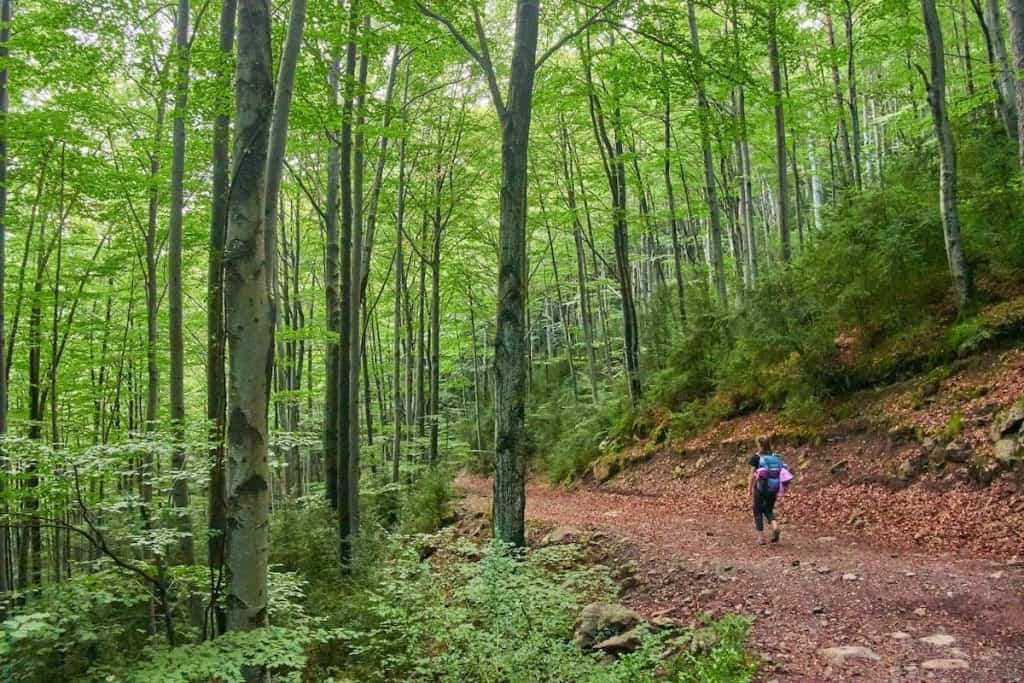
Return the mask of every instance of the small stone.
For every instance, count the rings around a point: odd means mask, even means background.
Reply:
[[[801,563],[800,560],[794,560],[791,562],[791,566],[795,567],[799,567]]]
[[[866,647],[858,646],[840,646],[838,647],[826,648],[819,650],[819,654],[829,661],[830,664],[840,666],[844,665],[850,660],[861,660],[880,661],[881,658],[874,652]]]
[[[969,664],[966,660],[949,658],[950,659],[935,659],[922,662],[921,667],[927,670],[937,670],[941,671],[956,670],[966,670],[970,668]]]
[[[956,642],[956,637],[947,634],[940,633],[920,638],[921,642],[938,647],[946,647],[950,646]]]
[[[817,606],[812,609],[812,613],[816,615],[820,615],[825,613],[826,611],[825,607],[821,606]]]
[[[916,573],[912,571],[905,571],[904,574],[906,577],[911,578],[915,577]]]
[[[1006,566],[1011,567],[1016,567],[1024,565],[1024,560],[1022,560],[1017,556],[1015,556],[1006,562]]]
[[[826,566],[820,566],[822,567],[817,567],[816,571],[820,574],[825,575],[831,573],[832,569]]]
[[[902,631],[897,631],[889,634],[889,637],[895,640],[905,640],[910,638],[911,636],[910,634]]]
[[[815,542],[822,543],[830,543],[836,541],[836,538],[831,536],[823,536],[817,538]]]
[[[842,581],[850,581],[850,582],[859,580],[859,578],[856,574],[850,573],[845,573],[842,577]]]
[[[923,617],[927,616],[927,609],[923,607],[921,607],[914,610],[913,614],[919,617]]]

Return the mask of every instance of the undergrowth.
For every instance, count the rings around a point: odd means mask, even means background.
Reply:
[[[940,217],[935,200],[935,170],[932,155],[911,151],[889,161],[884,182],[855,195],[826,213],[823,227],[807,234],[788,268],[775,267],[761,273],[755,287],[745,292],[739,281],[731,283],[732,302],[726,311],[709,294],[706,271],[694,270],[687,292],[687,320],[682,324],[671,299],[641,312],[643,397],[636,406],[625,399],[625,381],[617,365],[606,377],[598,400],[571,401],[565,373],[534,382],[531,432],[536,443],[546,445],[535,460],[551,480],[562,483],[582,476],[596,464],[613,460],[615,452],[648,439],[658,442],[694,435],[719,421],[754,410],[776,411],[785,429],[815,437],[833,416],[830,408],[851,393],[924,375],[964,356],[1004,342],[1024,338],[1024,293],[1019,284],[1024,264],[1024,213],[1019,188],[1005,180],[1014,176],[1016,159],[995,142],[1000,131],[965,120],[961,125],[963,224],[965,246],[976,276],[979,293],[972,308],[958,317],[952,296]],[[668,433],[659,430],[667,413]]]

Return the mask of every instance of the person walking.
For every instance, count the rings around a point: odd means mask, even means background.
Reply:
[[[757,440],[757,453],[751,456],[749,463],[752,469],[749,489],[753,505],[753,513],[758,545],[765,544],[764,523],[765,519],[770,523],[772,531],[770,540],[773,544],[779,541],[781,533],[775,515],[775,506],[778,497],[783,490],[785,482],[792,478],[785,463],[772,449],[770,441],[766,436],[760,436]]]

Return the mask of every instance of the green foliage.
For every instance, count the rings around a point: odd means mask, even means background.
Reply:
[[[417,481],[404,499],[401,512],[401,530],[407,534],[431,533],[438,529],[444,521],[452,517],[455,492],[451,484],[452,474],[444,468],[429,468]]]
[[[959,411],[955,411],[950,417],[946,425],[943,430],[943,436],[948,440],[952,440],[960,436],[963,430],[963,416]]]
[[[580,406],[567,402],[547,403],[531,416],[531,429],[532,439],[539,443],[547,444],[543,450],[542,466],[548,478],[557,482],[567,482],[585,471],[604,454],[616,453],[628,444],[633,435],[637,419],[628,400],[606,393],[597,405],[581,413]]]
[[[750,623],[748,619],[735,616],[728,616],[711,626],[711,637],[716,644],[710,651],[700,655],[687,654],[674,661],[676,680],[680,683],[739,683],[752,681],[757,670],[757,666],[745,649]]]
[[[84,573],[48,587],[0,625],[0,680],[30,683],[98,676],[121,662],[130,661],[153,640],[159,640],[160,634],[150,634],[149,596],[136,581],[115,570],[104,570],[93,573]]]
[[[466,544],[446,547],[451,556],[432,566],[407,549],[398,550],[368,575],[365,583],[347,600],[338,620],[342,625],[337,643],[322,657],[319,672],[361,681],[446,681],[487,680],[517,682],[550,681],[594,681],[610,683],[659,680],[665,677],[662,655],[670,645],[667,636],[650,636],[642,649],[609,665],[600,664],[595,656],[581,652],[571,642],[574,618],[586,602],[611,598],[615,589],[604,567],[587,565],[579,549],[570,545],[522,553],[496,544],[482,549]],[[724,623],[725,635],[706,653],[673,660],[673,676],[695,671],[727,671],[727,659],[736,669],[747,660],[743,648],[744,631]],[[748,680],[740,677],[713,680]]]

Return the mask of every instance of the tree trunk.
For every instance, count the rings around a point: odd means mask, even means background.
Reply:
[[[829,58],[833,85],[833,95],[836,105],[838,120],[839,137],[841,144],[843,163],[839,165],[844,185],[848,185],[851,181],[850,175],[853,171],[853,160],[849,135],[846,122],[846,111],[836,53],[837,48],[832,16],[829,12],[824,14],[830,54]]]
[[[366,54],[361,54],[359,61],[357,91],[355,106],[355,126],[353,159],[351,214],[351,260],[348,298],[350,318],[349,343],[348,450],[348,508],[350,545],[354,545],[359,529],[359,508],[361,435],[360,416],[360,377],[363,343],[363,325],[359,322],[363,307],[362,294],[364,217],[365,119],[365,89],[368,72],[368,60]],[[369,15],[362,19],[365,33],[370,34]],[[350,546],[341,552],[353,552]]]
[[[213,133],[213,169],[207,302],[207,416],[210,426],[208,517],[209,535],[207,549],[210,572],[217,576],[212,593],[219,592],[225,555],[225,541],[227,529],[225,453],[224,446],[226,410],[224,291],[223,255],[226,244],[230,166],[230,100],[228,93],[232,77],[227,67],[222,65],[216,75],[219,95],[216,100],[217,113]],[[237,0],[225,0],[221,10],[219,44],[221,64],[229,64],[233,52]],[[224,610],[216,606],[215,596],[211,596],[212,635],[220,635],[226,627]]]
[[[715,183],[714,164],[711,145],[710,116],[710,108],[705,90],[701,52],[694,3],[690,0],[687,4],[688,19],[690,36],[696,58],[696,75],[701,141],[705,180],[705,186],[710,216],[710,230],[709,234],[710,246],[708,256],[713,268],[714,283],[719,302],[723,307],[728,304],[724,259],[722,245],[722,231],[720,211]]]
[[[189,0],[179,0],[176,13],[174,58],[177,68],[176,98],[174,110],[168,244],[168,279],[170,378],[170,415],[175,443],[171,463],[173,477],[171,504],[175,510],[175,527],[179,534],[177,542],[177,562],[190,565],[194,563],[194,546],[189,511],[188,480],[186,476],[184,370],[182,256],[183,244],[182,225],[183,221],[186,138],[185,120],[188,102],[189,74]]]
[[[225,304],[229,354],[227,453],[228,530],[226,564],[230,576],[227,595],[227,624],[230,631],[247,631],[268,626],[267,568],[269,555],[270,470],[268,460],[268,421],[269,385],[273,362],[272,314],[265,269],[269,266],[264,235],[266,175],[273,97],[270,5],[262,0],[240,0],[237,31],[235,164],[228,209],[227,247],[225,253]],[[241,672],[247,681],[269,681],[267,668],[247,664]]]
[[[672,180],[671,147],[672,138],[671,133],[671,95],[667,87],[664,99],[664,151],[663,174],[666,188],[673,253],[674,269],[676,284],[680,317],[681,323],[686,321],[685,281],[683,266],[682,246],[679,236],[679,222],[676,212],[676,206],[674,186]]]
[[[562,170],[566,186],[565,202],[572,216],[577,270],[577,283],[580,302],[580,315],[587,355],[588,371],[592,401],[596,404],[599,398],[599,389],[594,344],[593,320],[590,296],[587,284],[586,252],[583,242],[583,229],[579,216],[576,200],[576,181],[570,147],[570,133],[564,121],[560,121],[561,153]]]
[[[1016,98],[1016,84],[1010,67],[1002,25],[1002,19],[997,0],[985,0],[984,9],[979,14],[988,48],[988,54],[992,73],[993,87],[996,93],[996,106],[1000,120],[1010,140],[1016,142],[1018,126],[1015,106]]]
[[[854,49],[853,24],[853,13],[852,0],[846,0],[846,11],[844,15],[845,32],[847,51],[847,76],[849,96],[848,104],[851,116],[851,132],[853,140],[853,160],[854,176],[858,191],[863,189],[862,170],[862,143],[857,95]]]
[[[774,105],[777,189],[776,198],[782,261],[788,263],[791,255],[786,158],[787,152],[781,73],[778,46],[778,33],[777,29],[778,9],[774,7],[769,14],[769,57]]]
[[[536,60],[539,16],[539,0],[517,0],[516,24],[507,109],[499,112],[502,125],[502,173],[500,201],[498,300],[495,343],[496,419],[494,506],[493,522],[496,540],[520,546],[525,545],[526,403],[526,289],[527,285],[526,224],[528,150]]]
[[[403,302],[404,265],[403,242],[405,208],[407,141],[404,135],[400,142],[399,155],[399,171],[397,201],[395,259],[396,263],[394,303],[393,358],[392,393],[394,417],[393,423],[392,484],[399,484],[404,420],[404,412],[401,369],[402,362],[401,349],[401,341]],[[403,103],[403,120],[408,98],[408,90],[410,70],[406,69]]]
[[[339,456],[340,362],[340,248],[338,230],[341,152],[337,142],[338,132],[328,137],[328,158],[325,221],[326,261],[325,267],[326,315],[328,330],[339,337],[327,343],[324,412],[324,472],[328,503],[333,510],[338,511]],[[329,76],[332,108],[336,111],[339,100],[339,81],[340,59],[333,62]]]
[[[358,308],[353,306],[352,267],[353,243],[353,192],[352,173],[353,115],[356,66],[357,66],[356,41],[358,29],[358,1],[352,0],[349,5],[342,118],[342,127],[340,145],[341,228],[339,263],[340,286],[338,388],[337,399],[338,411],[338,442],[337,475],[339,559],[343,568],[348,566],[351,558],[351,546],[353,529],[349,496],[351,492],[349,455],[351,419],[350,410],[358,410],[358,403],[351,403],[351,349],[353,310],[358,314]]]
[[[948,262],[960,313],[964,314],[972,296],[971,274],[965,258],[961,240],[957,201],[957,180],[956,153],[952,131],[947,110],[945,91],[945,71],[943,41],[940,22],[934,0],[920,0],[928,42],[930,65],[930,78],[925,79],[940,157],[940,204]]]
[[[13,0],[0,0],[0,60],[2,64],[0,71],[0,438],[6,437],[8,418],[8,394],[5,328],[5,290],[7,211],[7,174],[8,168],[7,145],[8,130],[6,123],[9,110],[8,77],[7,63]],[[12,589],[10,556],[10,528],[5,522],[0,524],[0,602],[6,603],[6,594]],[[0,498],[4,498],[4,490],[7,477],[7,454],[0,449]],[[0,516],[4,516],[9,511],[6,502],[0,508]],[[4,618],[6,611],[0,606],[0,621]]]

